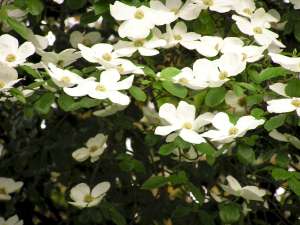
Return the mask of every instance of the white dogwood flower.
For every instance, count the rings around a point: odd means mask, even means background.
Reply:
[[[81,162],[86,161],[89,157],[91,162],[96,162],[100,157],[103,153],[104,151],[107,147],[106,141],[107,141],[108,136],[105,135],[101,133],[99,133],[94,137],[90,138],[86,143],[86,147],[83,147],[76,150],[72,153],[72,156],[76,161]]]
[[[137,66],[129,60],[125,59],[123,59],[119,58],[118,60],[119,64],[117,65],[111,65],[110,69],[114,69],[118,70],[118,71],[121,75],[130,74],[144,74],[144,72],[141,66]],[[98,69],[101,70],[109,69],[102,66],[100,66],[96,68]]]
[[[11,67],[15,67],[17,66],[25,63],[27,58],[35,53],[35,49],[34,45],[30,42],[25,42],[21,45],[19,47],[19,43],[18,40],[14,37],[8,34],[4,34],[0,36],[0,62],[5,64]]]
[[[59,87],[65,88],[66,87],[71,87],[77,84],[78,84],[84,80],[81,76],[77,75],[77,74],[65,69],[58,68],[58,67],[51,63],[49,64],[48,65],[49,69],[47,69],[47,71],[50,76],[55,84]]]
[[[201,7],[197,4],[193,3],[191,0],[187,0],[184,4],[181,0],[166,0],[165,6],[161,1],[157,0],[151,0],[150,3],[150,7],[155,10],[160,10],[168,12],[171,12],[175,14],[174,19],[172,22],[180,18],[184,20],[192,20],[197,19],[201,11]]]
[[[240,96],[238,96],[233,92],[235,91],[230,90],[226,93],[225,98],[225,100],[226,104],[230,106],[233,112],[238,113],[245,113],[246,109],[246,102],[245,97],[244,95]]]
[[[300,98],[298,97],[290,97],[285,93],[286,84],[280,83],[276,83],[272,85],[271,84],[269,88],[276,93],[280,95],[286,97],[282,99],[276,99],[268,101],[267,102],[268,106],[267,107],[268,112],[273,113],[285,113],[289,112],[296,111],[297,115],[300,116]]]
[[[271,53],[269,53],[269,55],[274,63],[280,64],[283,68],[287,69],[294,72],[300,72],[300,57],[290,57],[279,54]]]
[[[214,114],[209,113],[205,113],[200,115],[195,119],[196,110],[195,106],[187,103],[181,100],[176,108],[173,104],[166,103],[161,106],[159,110],[159,115],[162,119],[166,121],[166,125],[162,126],[158,126],[155,130],[155,134],[164,136],[169,134],[175,131],[178,132],[180,137],[187,142],[195,144],[199,144],[200,143],[205,142],[205,139],[198,133],[199,129],[210,123],[210,122]]]
[[[246,67],[246,62],[242,60],[242,59],[238,54],[232,53],[222,55],[219,59],[212,61],[204,58],[196,60],[193,66],[193,71],[195,75],[196,79],[197,79],[202,83],[206,83],[210,87],[217,87],[222,86],[225,82],[229,81],[229,78],[237,75],[244,71]]]
[[[118,53],[122,55],[130,56],[137,51],[141,54],[139,55],[148,56],[153,56],[159,54],[159,52],[156,48],[164,47],[167,43],[166,40],[161,39],[154,36],[153,38],[149,40],[145,39],[132,39],[128,38],[132,41],[125,41],[121,40],[115,44],[115,48]]]
[[[224,54],[231,53],[235,53],[240,55],[244,61],[249,62],[247,63],[252,63],[257,61],[264,57],[263,53],[266,49],[266,47],[262,46],[255,46],[253,45],[245,46],[243,41],[239,38],[235,37],[229,37],[224,39],[223,44],[221,51]]]
[[[73,187],[70,192],[70,197],[73,201],[68,203],[79,208],[93,207],[97,205],[101,202],[103,198],[106,194],[110,187],[111,186],[109,182],[102,182],[98,184],[91,190],[90,188],[87,184],[83,183],[81,183]]]
[[[2,217],[0,217],[0,225],[23,225],[23,220],[20,220],[18,216],[19,215],[15,215],[11,217],[6,220]]]
[[[43,63],[47,65],[50,63],[54,64],[60,67],[66,67],[71,64],[73,63],[80,58],[81,58],[80,52],[79,52],[74,49],[66,49],[58,53],[54,52],[43,52],[41,53],[42,59],[41,59]]]
[[[16,70],[3,63],[0,63],[0,92],[4,92],[12,88],[15,84],[21,80],[22,79],[18,79],[18,74]]]
[[[275,23],[279,21],[278,20],[270,14],[266,12],[263,8],[257,9],[250,18],[246,18],[241,16],[234,15],[232,16],[233,20],[235,20],[238,27],[241,32],[250,36],[253,36],[257,43],[264,46],[268,46],[275,40],[279,37],[279,35],[269,30],[270,26],[271,28],[271,23]]]
[[[119,60],[121,55],[114,50],[114,46],[104,43],[94,44],[91,48],[85,46],[81,44],[78,44],[78,47],[81,51],[82,57],[88,61],[92,63],[97,63],[101,65],[105,68],[113,68],[121,64]]]
[[[121,2],[117,1],[112,5],[110,5],[110,13],[115,19],[119,21],[123,21],[120,26],[118,30],[119,35],[123,38],[126,37],[138,39],[142,39],[147,37],[150,33],[150,30],[156,25],[161,25],[168,24],[174,21],[175,14],[173,13],[162,10],[155,10],[145,6],[136,7],[127,5]]]
[[[258,126],[262,125],[265,121],[262,119],[258,120],[256,119],[252,116],[246,116],[240,117],[236,123],[237,124],[233,124],[229,119],[229,116],[225,113],[223,112],[219,112],[221,113],[216,114],[212,121],[212,125],[218,130],[210,130],[202,134],[203,137],[207,137],[214,141],[222,143],[228,143],[232,142],[235,138],[241,137],[245,135],[247,131],[254,129]]]
[[[176,46],[178,44],[179,44],[184,47],[191,50],[196,48],[198,40],[200,39],[201,35],[194,32],[187,32],[187,27],[185,23],[181,21],[182,22],[177,22],[173,28],[172,30],[171,26],[167,25],[167,31],[165,35],[168,42],[167,46],[168,48]]]
[[[58,4],[62,4],[64,1],[65,0],[52,0]]]
[[[218,55],[223,45],[223,40],[221,37],[213,36],[202,36],[199,42],[197,42],[196,48],[197,52],[206,57],[214,57]]]
[[[101,40],[101,36],[99,32],[94,32],[82,33],[78,31],[75,31],[71,33],[70,38],[70,43],[73,48],[77,48],[78,46],[78,44],[82,44],[86,46],[91,46],[95,44]]]
[[[84,80],[86,81],[80,82],[77,86],[70,88],[64,88],[65,93],[71,96],[75,96],[76,97],[88,95],[92,98],[99,99],[108,99],[112,102],[122,105],[128,105],[130,102],[130,98],[126,95],[120,92],[120,90],[125,90],[131,88],[134,77],[133,75],[127,78],[120,81],[121,76],[118,71],[114,69],[110,69],[101,73],[100,80],[99,82],[89,79]]]
[[[182,69],[180,73],[173,77],[172,76],[172,81],[175,83],[182,85],[194,90],[199,90],[203,89],[207,87],[207,83],[205,82],[201,82],[201,80],[195,78],[195,76],[193,70],[190,68],[186,67]]]
[[[256,201],[263,201],[263,196],[267,195],[266,194],[266,192],[264,189],[260,189],[256,186],[246,186],[242,187],[238,181],[233,177],[229,175],[226,178],[228,185],[225,185],[221,184],[221,186],[224,190],[226,192],[231,195],[241,197],[249,201],[251,200]]]
[[[198,3],[201,8],[205,10],[208,9],[212,11],[217,11],[215,12],[223,13],[227,12],[231,10],[234,2],[233,0],[193,0],[193,2]]]
[[[19,181],[17,182],[10,178],[2,177],[0,177],[0,201],[6,201],[11,199],[11,194],[20,190],[23,185],[23,182]]]
[[[251,17],[254,12],[256,9],[255,3],[254,0],[234,0],[233,3],[233,10],[240,15],[247,17]]]

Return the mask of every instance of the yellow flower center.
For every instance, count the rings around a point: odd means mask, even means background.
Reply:
[[[117,69],[119,73],[124,73],[125,71],[124,67],[122,65],[118,65],[120,66],[117,66]]]
[[[4,88],[6,84],[4,84],[6,83],[0,80],[0,88]]]
[[[242,53],[242,60],[245,61],[247,60],[248,56],[246,53]]]
[[[188,84],[188,79],[184,78],[180,78],[179,81],[179,83],[184,85],[187,84]]]
[[[204,5],[211,6],[213,5],[214,1],[212,0],[202,0]]]
[[[8,54],[6,57],[6,61],[9,62],[14,62],[16,60],[16,56],[13,54]]]
[[[300,108],[300,100],[298,99],[296,99],[292,101],[291,104],[296,107],[299,108]]]
[[[174,39],[178,41],[182,40],[182,36],[180,35],[174,35]]]
[[[7,194],[6,190],[4,188],[0,188],[0,194],[5,195]]]
[[[144,17],[144,12],[141,10],[139,9],[135,12],[134,17],[137,19],[143,19]]]
[[[182,127],[186,129],[192,129],[192,123],[188,122],[185,122]]]
[[[102,59],[104,59],[106,61],[111,61],[112,59],[112,57],[110,53],[106,53],[102,55]]]
[[[134,46],[137,47],[142,47],[144,44],[144,40],[140,40],[142,39],[138,40],[135,40],[134,42]]]
[[[243,11],[244,13],[248,15],[252,15],[252,12],[250,8],[245,8]]]
[[[70,84],[70,78],[66,76],[63,76],[60,81],[62,82],[60,83],[64,83],[62,84],[66,85]]]
[[[98,86],[97,84],[96,90],[100,92],[105,92],[106,91],[106,87],[103,85],[99,84]]]
[[[90,194],[86,194],[88,195],[85,195],[84,200],[84,202],[90,203],[91,202],[94,200],[94,196],[93,198]]]
[[[263,32],[262,28],[260,27],[255,27],[253,30],[254,33],[258,34],[262,34]]]
[[[171,9],[171,13],[172,12],[176,14],[178,13],[179,9],[178,8],[175,8]]]
[[[229,129],[229,135],[236,135],[238,133],[238,129],[235,127],[233,127]]]
[[[95,146],[91,146],[89,149],[90,152],[92,153],[97,151],[98,150],[98,146],[94,145]]]
[[[221,71],[219,75],[219,79],[221,80],[225,80],[228,76],[228,73],[225,71]]]

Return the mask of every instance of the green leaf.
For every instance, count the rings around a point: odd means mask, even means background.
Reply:
[[[69,8],[73,10],[76,10],[81,8],[86,4],[87,0],[67,0],[66,2]]]
[[[53,93],[45,93],[34,103],[34,107],[36,111],[42,114],[47,114],[50,110],[51,106],[55,99],[55,97]]]
[[[67,112],[70,111],[76,110],[77,109],[76,106],[75,102],[72,97],[64,94],[63,94],[58,98],[58,102],[57,100],[59,107],[60,105],[60,108]]]
[[[154,176],[152,177],[151,177],[144,182],[142,186],[142,189],[149,190],[156,188],[159,188],[164,186],[168,183],[168,179],[166,177],[160,176]]]
[[[19,67],[24,70],[26,73],[30,75],[34,78],[41,78],[41,77],[40,73],[36,70],[32,68],[29,66],[24,65]]]
[[[283,169],[279,168],[274,168],[272,171],[272,177],[276,180],[287,180],[292,177],[293,177],[293,173]]]
[[[286,118],[286,114],[282,114],[275,116],[270,119],[264,124],[264,128],[268,131],[274,130],[275,129],[281,126],[285,123]]]
[[[177,75],[181,72],[180,70],[174,67],[170,67],[163,69],[160,74],[160,77],[167,80],[171,80],[172,78],[173,77]]]
[[[201,205],[205,202],[204,201],[205,197],[203,193],[203,190],[198,188],[193,184],[190,181],[186,186],[185,184],[185,188],[192,193],[195,198],[200,206]]]
[[[172,82],[168,81],[163,81],[162,84],[163,88],[169,92],[171,94],[177,97],[181,98],[185,98],[187,96],[188,90],[184,87],[177,84],[173,84]]]
[[[112,204],[105,202],[106,203],[102,203],[101,209],[103,210],[103,215],[104,213],[105,218],[110,220],[117,225],[125,225],[127,224],[125,218],[123,216]]]
[[[289,71],[281,67],[271,67],[264,69],[258,76],[258,83],[260,83],[267,80],[277,77],[282,76],[284,76],[289,73]]]
[[[174,143],[167,143],[169,144],[165,144],[161,146],[159,150],[159,154],[165,156],[171,154],[176,147]]]
[[[188,182],[188,179],[186,173],[184,171],[180,171],[176,174],[173,174],[168,177],[169,183],[170,181],[172,185],[175,185],[184,184]]]
[[[78,102],[75,103],[78,104],[80,108],[91,108],[97,106],[101,103],[101,100],[95,99],[88,97],[84,97]]]
[[[194,146],[199,153],[202,154],[203,154],[207,155],[212,156],[214,155],[216,151],[215,150],[210,144],[206,143],[202,143],[200,144],[194,145]]]
[[[96,15],[100,15],[104,13],[109,10],[109,4],[107,3],[103,3],[105,2],[102,1],[94,3],[94,7],[95,13]]]
[[[238,160],[242,163],[245,164],[252,164],[255,160],[255,154],[252,148],[248,146],[244,145],[240,145],[238,147],[237,156]]]
[[[27,0],[27,9],[29,12],[31,14],[35,16],[36,16],[41,14],[44,8],[44,5],[42,1],[40,0]]]
[[[226,92],[226,89],[223,87],[217,87],[219,88],[214,88],[209,90],[206,96],[205,100],[205,104],[210,107],[214,107],[222,103],[224,100]]]
[[[219,205],[219,215],[221,219],[224,224],[231,224],[239,221],[240,217],[240,207],[238,204],[234,203],[227,203]]]
[[[142,102],[146,101],[147,97],[147,96],[144,91],[140,88],[136,86],[132,86],[129,90],[130,94],[138,101],[142,101]]]
[[[295,178],[292,178],[288,180],[288,184],[290,189],[297,195],[300,196],[300,181]]]
[[[13,88],[9,90],[9,91],[13,97],[14,96],[16,99],[17,97],[17,100],[25,104],[26,102],[26,100],[22,92],[21,90],[20,92],[20,90],[16,88]]]
[[[291,79],[293,80],[289,80],[285,89],[286,94],[291,97],[300,97],[300,80],[298,79]]]

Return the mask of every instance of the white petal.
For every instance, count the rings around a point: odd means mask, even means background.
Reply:
[[[34,54],[35,50],[35,49],[34,45],[30,42],[26,42],[22,44],[19,48],[17,53],[18,57],[24,60],[25,61],[27,57],[28,57]]]
[[[85,196],[90,194],[90,189],[88,185],[84,183],[79,183],[81,184],[78,184],[71,189],[70,194],[71,199],[75,201],[76,202],[83,202],[85,197]]]
[[[104,194],[109,190],[111,185],[110,184],[109,182],[102,182],[98,184],[93,188],[91,193],[92,197],[96,198]]]
[[[227,130],[233,126],[233,124],[231,123],[227,114],[223,112],[220,112],[216,114],[212,121],[213,126],[218,129],[221,130]]]
[[[119,1],[115,1],[113,5],[110,5],[110,12],[112,16],[113,17],[117,20],[128,20],[134,17],[134,13],[136,12],[136,8],[125,4]]]
[[[76,161],[81,162],[85,161],[86,160],[90,157],[89,150],[86,148],[81,148],[79,149],[78,149],[72,153],[72,156]]]
[[[156,135],[160,135],[165,136],[173,132],[174,131],[178,130],[181,127],[170,125],[168,126],[159,126],[155,129],[155,133]]]
[[[194,105],[188,104],[188,103],[184,101],[180,101],[177,107],[177,114],[176,112],[177,117],[183,121],[185,121],[194,122],[195,118],[196,109]]]
[[[268,106],[267,105],[267,110],[272,113],[282,113],[291,112],[296,110],[296,108],[293,104],[292,106],[292,99],[278,99],[274,100],[271,100],[267,102]]]
[[[199,134],[193,130],[189,129],[185,129],[185,128],[181,130],[180,129],[179,135],[184,141],[194,144],[199,144],[205,142],[206,142],[204,138]]]
[[[108,98],[112,101],[110,102],[116,103],[122,105],[128,105],[130,102],[130,98],[126,95],[118,91],[112,91],[108,93]]]
[[[287,85],[282,83],[276,83],[274,84],[269,86],[270,89],[276,93],[283,96],[287,97],[285,90],[285,89]]]

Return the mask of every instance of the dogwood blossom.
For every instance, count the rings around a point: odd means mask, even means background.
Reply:
[[[91,46],[95,44],[101,40],[101,36],[99,32],[94,32],[82,33],[78,31],[75,31],[71,33],[70,38],[70,43],[73,48],[77,48],[78,46],[78,44],[82,44],[86,46]]]
[[[257,46],[253,45],[245,46],[243,41],[239,38],[235,37],[228,37],[224,39],[223,44],[221,51],[224,54],[231,53],[235,53],[240,55],[244,61],[249,62],[247,63],[252,63],[257,61],[264,57],[263,53],[266,49],[266,47],[262,46]]]
[[[200,42],[197,42],[196,44],[196,48],[197,52],[206,57],[214,57],[218,55],[223,45],[223,40],[221,37],[213,36],[203,36],[200,38]]]
[[[175,83],[182,85],[194,90],[200,90],[205,88],[208,86],[206,82],[202,82],[201,80],[196,78],[194,73],[192,69],[187,67],[186,67],[182,69],[180,73],[173,77],[172,76],[172,81]]]
[[[15,84],[21,80],[22,79],[18,79],[18,74],[16,70],[3,63],[0,63],[0,92],[4,92],[12,88]]]
[[[229,175],[226,178],[228,185],[225,185],[221,184],[221,186],[224,190],[226,192],[231,195],[238,196],[250,201],[250,200],[257,201],[263,201],[263,196],[267,195],[266,194],[266,191],[255,186],[246,186],[242,187],[238,181],[233,177]]]
[[[179,44],[184,47],[191,50],[196,48],[198,40],[200,39],[201,35],[194,32],[187,32],[187,27],[185,23],[181,21],[182,22],[177,22],[173,28],[172,30],[168,24],[167,27],[167,32],[165,35],[168,42],[167,46],[168,48],[176,46],[178,44]]]
[[[129,41],[125,41],[121,40],[116,43],[115,46],[117,52],[122,55],[130,56],[137,51],[138,51],[140,55],[147,56],[153,56],[159,54],[159,51],[155,48],[163,47],[167,44],[166,40],[161,39],[154,36],[153,38],[149,40],[145,39],[134,39],[128,38],[131,40]]]
[[[62,4],[64,1],[65,0],[52,0],[58,4]]]
[[[50,63],[54,64],[60,67],[66,67],[70,65],[76,61],[80,58],[81,58],[80,52],[79,52],[74,49],[66,49],[58,53],[54,52],[43,52],[41,53],[42,59],[41,59],[44,64],[47,65]]]
[[[68,95],[77,97],[82,96],[88,95],[93,98],[98,99],[108,99],[112,102],[122,105],[128,105],[130,102],[130,98],[126,95],[120,92],[120,90],[125,90],[131,88],[134,77],[133,75],[127,78],[120,81],[120,75],[118,71],[114,69],[110,69],[101,73],[100,81],[99,82],[89,79],[84,80],[86,81],[80,82],[77,86],[70,88],[64,88],[64,90]]]
[[[246,116],[240,117],[236,123],[236,124],[232,123],[229,119],[229,117],[226,113],[222,112],[216,114],[214,118],[212,120],[212,125],[218,130],[210,130],[202,134],[203,137],[207,137],[214,141],[222,143],[228,143],[232,142],[235,138],[241,137],[245,135],[247,131],[254,129],[259,126],[266,122],[262,119],[258,120],[256,119],[252,116]]]
[[[161,25],[168,24],[175,20],[175,14],[173,13],[162,10],[155,10],[145,6],[144,5],[139,7],[130,6],[116,0],[113,5],[110,5],[110,13],[115,19],[119,21],[123,21],[117,30],[121,38],[127,37],[137,39],[141,39],[145,38],[150,34],[150,30],[156,25]]]
[[[94,45],[90,48],[78,43],[78,47],[81,51],[82,57],[88,61],[92,63],[97,63],[101,65],[105,68],[113,68],[121,64],[120,59],[120,57],[126,55],[124,54],[119,54],[121,53],[114,50],[114,46],[104,43],[100,43]]]
[[[87,184],[83,183],[81,183],[72,188],[70,192],[70,197],[73,201],[68,203],[75,206],[79,208],[86,208],[93,207],[99,204],[102,200],[106,193],[110,188],[110,186],[111,186],[109,182],[102,182],[98,184],[91,190],[90,188]]]
[[[222,86],[225,82],[229,81],[229,78],[237,75],[244,71],[246,67],[246,62],[242,60],[240,56],[234,53],[223,54],[219,59],[212,61],[204,58],[196,60],[193,66],[193,71],[195,74],[196,79],[203,83],[207,83],[207,86],[212,87],[217,87]]]
[[[203,10],[210,9],[208,10],[219,12],[219,13],[223,13],[227,12],[231,10],[234,2],[232,1],[234,0],[225,0],[227,1],[221,0],[193,0],[193,2],[197,3]]]
[[[50,76],[55,84],[59,87],[65,88],[66,87],[71,87],[83,81],[83,78],[76,74],[68,70],[59,68],[58,67],[51,63],[48,64],[49,69],[47,69],[47,71]]]
[[[19,41],[14,37],[8,34],[4,34],[0,36],[0,62],[5,64],[11,67],[15,67],[17,66],[25,63],[27,58],[35,53],[35,49],[34,45],[30,42],[25,42],[21,45],[19,47]]]
[[[165,6],[161,1],[155,0],[151,0],[150,2],[150,6],[151,8],[156,10],[160,10],[173,13],[175,14],[174,19],[172,22],[180,18],[184,20],[192,20],[197,19],[201,11],[201,7],[199,7],[199,5],[194,3],[190,0],[188,0],[184,3],[180,0],[166,0]]]
[[[238,0],[234,0],[232,5],[232,9],[237,13],[240,15],[247,17],[251,17],[253,13],[256,9],[255,2],[252,0],[244,0],[242,1]]]
[[[271,28],[271,23],[275,23],[279,21],[274,17],[268,13],[262,8],[258,8],[249,19],[241,16],[234,15],[232,16],[233,20],[235,20],[237,25],[241,32],[242,32],[250,36],[253,36],[257,43],[264,46],[268,46],[275,40],[279,37],[278,34],[275,33],[269,30],[270,26]]]
[[[269,53],[269,55],[274,63],[280,64],[283,68],[287,69],[294,72],[300,72],[300,57],[290,57],[279,54],[271,53]]]
[[[0,217],[0,225],[23,225],[23,220],[19,220],[19,219],[18,215],[15,215],[11,217],[6,220],[2,217]]]
[[[19,181],[17,182],[10,178],[2,177],[0,177],[0,201],[6,201],[11,199],[11,194],[20,190],[23,185],[23,182]]]
[[[176,131],[178,132],[180,137],[187,142],[195,144],[198,144],[206,141],[201,135],[197,133],[199,129],[210,123],[213,116],[213,113],[206,113],[202,114],[195,118],[196,110],[194,105],[191,105],[181,100],[176,108],[173,104],[166,103],[161,106],[159,110],[159,115],[167,124],[163,126],[158,126],[155,130],[155,134],[164,136]]]
[[[268,107],[267,105],[267,110],[272,113],[285,113],[289,112],[296,111],[297,115],[300,116],[300,98],[298,97],[290,97],[285,93],[286,84],[280,83],[276,83],[272,85],[271,84],[269,88],[276,93],[280,95],[286,97],[282,99],[278,99],[267,101]]]
[[[107,146],[106,142],[108,137],[101,133],[99,133],[94,137],[90,138],[86,143],[86,147],[83,147],[76,150],[72,153],[72,157],[77,161],[82,162],[88,159],[89,157],[91,162],[96,162],[100,157],[103,153]]]

